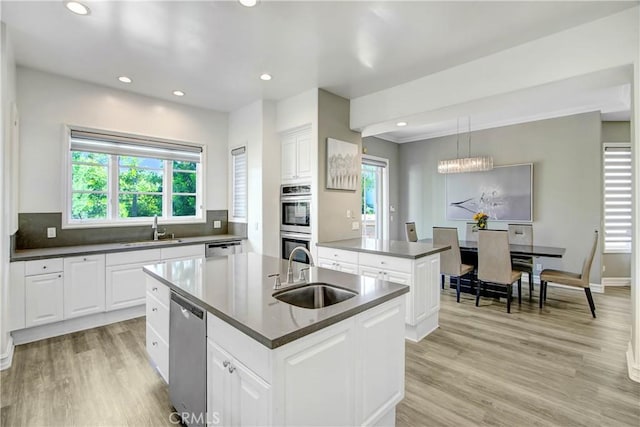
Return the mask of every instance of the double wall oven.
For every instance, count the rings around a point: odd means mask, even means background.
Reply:
[[[311,184],[286,184],[281,186],[280,205],[281,255],[283,259],[288,259],[291,252],[296,246],[303,246],[310,251],[311,237],[311,205],[312,201],[311,188]],[[307,255],[300,251],[294,255],[294,260],[299,262],[310,263]]]

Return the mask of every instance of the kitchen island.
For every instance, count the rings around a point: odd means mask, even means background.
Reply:
[[[438,318],[440,303],[440,252],[451,249],[450,247],[425,243],[361,238],[318,243],[318,266],[402,284],[409,286],[411,291],[406,295],[406,338],[412,341],[419,341],[439,327]]]
[[[286,278],[287,264],[284,260],[249,253],[222,257],[190,259],[146,266],[148,298],[147,309],[147,348],[151,360],[165,380],[169,377],[168,349],[172,341],[168,334],[170,291],[175,293],[207,311],[207,418],[212,424],[229,425],[394,425],[395,407],[404,397],[404,295],[409,289],[405,286],[370,277],[362,277],[316,267],[306,271],[306,283],[325,283],[356,293],[353,297],[327,307],[314,309],[299,307],[274,298],[274,273]],[[305,265],[294,263],[294,277],[298,278]]]

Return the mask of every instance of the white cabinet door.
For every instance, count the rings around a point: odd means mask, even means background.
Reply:
[[[400,284],[409,286],[411,283],[411,275],[406,273],[399,272],[388,270],[384,270],[382,279],[388,281]]]
[[[296,179],[297,173],[297,142],[295,136],[287,136],[282,141],[282,157],[281,155],[282,163],[281,169],[282,173],[282,181],[288,181]]]
[[[63,290],[64,282],[62,273],[52,273],[43,275],[29,276],[25,277],[25,321],[26,327],[30,327],[63,320]]]
[[[8,326],[7,331],[11,331],[26,328],[25,317],[25,262],[10,262],[10,272],[9,293],[8,298],[9,302],[8,313]]]
[[[246,367],[233,359],[230,366],[232,406],[232,425],[243,426],[258,426],[269,425],[270,389],[269,385]]]
[[[319,258],[317,263],[318,267],[324,268],[327,269],[336,270],[336,262],[332,260],[321,258]]]
[[[67,319],[105,311],[105,254],[98,255],[83,256],[68,258],[64,258],[64,318]]]
[[[106,311],[115,310],[145,304],[145,297],[146,289],[145,274],[142,269],[144,264],[134,264],[132,265],[126,265],[106,267]]]
[[[216,425],[227,426],[231,425],[231,400],[230,391],[231,387],[230,380],[230,375],[228,371],[232,357],[228,354],[212,341],[208,339],[207,342],[207,419],[210,425]]]
[[[297,140],[297,158],[296,156],[297,164],[297,170],[296,174],[298,179],[307,179],[311,178],[311,135],[308,133],[298,135]]]
[[[352,274],[358,274],[358,265],[354,264],[339,262],[340,263],[336,263],[336,269],[339,271]]]
[[[369,267],[364,266],[360,266],[359,269],[359,275],[367,277],[369,277],[382,280],[384,271],[380,269]]]

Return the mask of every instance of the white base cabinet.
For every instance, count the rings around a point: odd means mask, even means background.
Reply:
[[[169,379],[169,333],[170,311],[170,288],[157,280],[145,274],[146,282],[146,345],[147,353],[151,363],[167,384]]]
[[[64,318],[68,319],[85,315],[103,312],[105,309],[105,254],[99,254],[97,255],[91,255],[67,258],[64,259]]]
[[[411,291],[406,295],[406,323],[405,338],[418,342],[438,327],[438,316],[440,305],[440,253],[415,259],[401,258],[346,250],[318,247],[318,265],[323,267],[347,272],[357,266],[357,274],[409,286]]]
[[[394,419],[395,407],[404,397],[404,298],[399,297],[331,326],[275,349],[271,350],[212,315],[208,313],[208,376],[207,381],[208,399],[207,418],[211,425],[259,426],[265,425],[286,426],[315,425],[374,425]]]
[[[59,272],[25,277],[25,327],[33,327],[62,320],[64,313],[63,299],[64,285],[63,272]]]

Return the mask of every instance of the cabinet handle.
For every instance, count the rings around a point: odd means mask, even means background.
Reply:
[[[225,368],[229,366],[230,365],[230,361],[226,360],[224,361],[223,362],[223,367],[225,367]]]
[[[61,278],[63,276],[60,274],[59,273],[58,278]]]
[[[156,306],[155,308],[154,306],[152,309],[153,312],[156,312],[157,310]]]
[[[47,268],[47,267],[46,265],[41,268],[45,269]]]
[[[152,341],[152,346],[157,346],[157,342],[155,340],[153,343]]]
[[[232,365],[231,364],[228,368],[229,373],[232,374],[235,370],[236,368]]]
[[[157,287],[153,287],[152,290],[153,291],[157,291],[158,288]]]
[[[385,265],[385,262],[383,261],[380,262],[381,265]]]
[[[84,259],[83,257],[83,261],[87,261],[87,260],[86,256]]]

